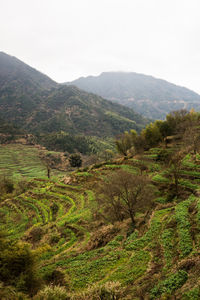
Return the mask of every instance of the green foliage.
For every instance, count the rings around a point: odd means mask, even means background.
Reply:
[[[91,173],[85,172],[78,172],[77,171],[76,176],[81,177],[90,177],[93,175]]]
[[[7,266],[0,271],[0,276],[7,276],[3,284],[8,300],[22,292],[22,300],[29,294],[33,298],[39,284],[63,285],[68,289],[66,297],[73,299],[81,299],[81,297],[102,297],[109,299],[115,296],[119,299],[143,297],[147,297],[151,294],[153,299],[184,295],[185,299],[196,299],[199,292],[193,284],[198,270],[197,258],[199,246],[199,198],[187,196],[192,192],[183,184],[196,187],[195,193],[198,193],[200,180],[196,179],[198,175],[199,162],[197,156],[189,155],[181,162],[181,168],[179,184],[180,194],[173,202],[167,203],[171,192],[170,168],[163,170],[163,164],[159,161],[155,162],[154,158],[159,155],[160,148],[152,148],[136,158],[117,159],[110,162],[104,162],[98,165],[98,170],[94,167],[75,171],[70,175],[72,180],[69,185],[54,178],[53,180],[35,178],[29,181],[27,187],[15,196],[15,190],[6,200],[0,203],[0,228],[8,230],[8,239],[6,243],[6,250],[0,249],[0,262],[2,254],[13,262],[17,255],[22,253],[24,257],[19,259],[19,265],[23,265],[23,258],[27,259],[24,243],[21,241],[28,241],[35,251],[28,250],[33,254],[39,256],[38,266],[40,282],[32,278],[27,269],[17,275],[10,275]],[[129,219],[110,225],[110,219],[100,218],[99,214],[104,212],[102,207],[98,210],[97,201],[99,195],[97,191],[97,183],[101,181],[104,185],[119,171],[126,172],[128,177],[143,173],[139,169],[143,167],[144,175],[151,179],[151,186],[155,184],[156,198],[151,208],[147,208],[146,196],[141,194],[145,201],[143,207],[137,207],[135,215],[135,229],[134,233]],[[120,294],[105,293],[105,284],[111,281],[120,283],[125,289],[122,294],[122,287],[119,288]],[[185,277],[181,270],[188,270],[188,280],[186,285],[182,286]],[[33,267],[32,275],[37,276],[37,270]],[[113,232],[107,230],[108,226],[113,226]],[[132,179],[131,186],[136,182]],[[0,242],[5,238],[0,236]],[[10,296],[7,292],[10,287]]]
[[[124,155],[127,155],[127,151],[132,149],[132,153],[133,152],[139,153],[143,151],[159,145],[160,143],[165,142],[165,147],[169,142],[174,143],[177,141],[184,143],[188,147],[192,148],[196,154],[200,146],[199,139],[200,134],[199,129],[200,114],[195,112],[189,112],[185,110],[181,110],[179,111],[175,111],[167,115],[165,121],[156,121],[147,125],[142,131],[140,135],[134,135],[133,139],[130,133],[126,132],[116,141],[116,145],[119,152]],[[171,150],[165,149],[160,149],[156,155],[152,154],[148,154],[148,158],[154,158],[161,161],[166,162],[170,159]]]
[[[7,193],[5,194],[12,193],[14,190],[14,185],[13,181],[9,178],[4,177],[0,177],[0,187],[1,193]]]
[[[170,160],[172,153],[170,152],[173,152],[167,149],[159,149],[159,151],[157,153],[156,161],[160,161],[166,163],[168,163],[169,159]]]
[[[175,217],[176,217],[177,224],[178,228],[179,240],[180,256],[183,257],[187,256],[192,250],[193,246],[192,239],[190,233],[190,223],[188,219],[188,208],[191,202],[191,200],[189,199],[178,204],[175,209],[176,211]]]
[[[34,292],[38,289],[40,285],[37,276],[36,268],[35,261],[36,263],[36,258],[28,246],[25,244],[10,243],[5,239],[1,239],[0,248],[1,249],[0,256],[0,281],[15,286],[17,290],[32,294]]]
[[[160,210],[155,212],[154,218],[152,219],[151,224],[149,229],[142,237],[138,238],[135,237],[137,237],[137,233],[134,233],[130,236],[125,244],[126,251],[127,250],[131,251],[134,250],[138,250],[142,249],[149,244],[153,240],[156,238],[157,238],[162,226],[162,220],[163,216],[169,212],[169,211],[165,209],[166,210]]]
[[[117,151],[121,154],[125,156],[127,155],[128,151],[129,150],[133,147],[134,149],[134,143],[137,136],[137,134],[135,130],[131,130],[130,132],[125,132],[115,141],[117,149]]]
[[[162,136],[156,122],[154,123],[150,123],[150,124],[146,126],[146,128],[142,130],[142,135],[144,135],[145,139],[146,142],[149,147],[152,147],[158,145],[159,142],[162,141]]]
[[[138,131],[144,126],[146,120],[129,108],[107,101],[96,95],[82,91],[74,86],[69,86],[59,85],[46,76],[13,57],[9,56],[4,53],[0,53],[0,66],[1,72],[0,84],[3,79],[0,91],[0,96],[1,106],[0,117],[13,124],[13,126],[17,125],[27,132],[36,134],[43,143],[52,147],[55,140],[55,149],[74,153],[76,148],[80,152],[85,151],[88,146],[87,142],[84,136],[108,137],[112,137],[127,130],[134,129]],[[55,135],[62,131],[70,135],[56,138]],[[42,137],[41,133],[47,135],[47,137]],[[74,142],[79,140],[79,144]]]
[[[196,287],[194,288],[189,291],[184,293],[182,297],[182,300],[199,300],[200,296],[200,288],[198,287]]]
[[[142,251],[137,251],[132,255],[131,256],[129,260],[122,265],[121,265],[111,274],[110,279],[113,280],[119,280],[125,285],[131,284],[134,280],[139,279],[145,272],[147,270],[148,264],[150,260],[150,256],[148,252],[146,251],[140,250]]]
[[[176,289],[180,288],[187,280],[188,279],[188,275],[186,271],[181,270],[176,273],[172,274],[167,278],[163,281],[159,283],[151,290],[151,295],[150,293],[151,299],[158,299],[158,297],[164,294],[168,295],[172,295]]]
[[[174,236],[173,229],[169,228],[171,229],[165,229],[162,234],[161,239],[162,239],[162,243],[164,250],[164,255],[166,262],[166,267],[167,267],[171,266],[172,262],[173,254],[174,245],[173,240],[174,242]]]
[[[167,178],[162,176],[163,175],[157,174],[154,176],[153,176],[152,180],[156,182],[163,183],[168,183],[171,181]]]
[[[84,136],[70,134],[62,131],[63,132],[57,133],[59,132],[47,134],[39,136],[38,141],[40,143],[50,150],[61,151],[71,153],[78,151],[84,154],[89,153],[90,153],[90,149],[89,140]]]
[[[69,156],[69,162],[71,167],[81,167],[82,163],[82,160],[80,154],[76,153],[72,154]]]
[[[17,180],[21,182],[24,181],[23,177],[28,178],[42,178],[46,177],[46,169],[44,165],[39,156],[40,151],[36,148],[29,146],[22,145],[18,144],[11,144],[9,145],[0,145],[0,175],[3,177],[12,177],[13,180]],[[52,170],[52,180],[56,174],[56,177],[64,173],[57,170]]]

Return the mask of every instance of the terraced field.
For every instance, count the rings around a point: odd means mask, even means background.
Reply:
[[[15,198],[6,200],[0,204],[0,227],[7,230],[11,239],[20,239],[29,243],[40,255],[40,273],[44,279],[55,270],[61,270],[65,275],[68,288],[72,293],[86,289],[89,285],[97,283],[104,283],[108,281],[120,282],[123,287],[127,289],[123,299],[142,299],[141,295],[148,297],[147,299],[171,299],[171,295],[176,295],[177,299],[200,299],[200,262],[199,258],[200,248],[200,198],[198,197],[200,164],[196,156],[196,162],[190,154],[182,162],[181,178],[179,184],[181,189],[189,194],[185,199],[175,199],[170,202],[167,198],[166,189],[169,184],[168,170],[164,170],[162,165],[155,161],[156,155],[155,150],[152,157],[152,151],[142,158],[126,160],[121,164],[114,163],[105,165],[87,172],[80,171],[73,175],[78,179],[76,183],[69,185],[45,179],[32,179],[32,188],[27,192]],[[140,172],[138,164],[144,164],[157,189],[156,207],[149,218],[147,224],[142,227],[138,226],[134,232],[128,232],[129,225],[127,221],[119,225],[111,225],[107,222],[103,223],[106,229],[113,228],[117,231],[105,244],[91,247],[91,242],[97,228],[95,216],[96,200],[96,186],[97,182],[115,169],[121,168],[131,173]],[[141,214],[137,218],[138,225]]]
[[[30,178],[46,178],[46,172],[47,174],[46,168],[42,162],[39,157],[39,150],[33,146],[29,146],[18,144],[9,144],[7,145],[0,145],[0,175],[6,176],[13,177],[13,179],[19,179],[23,177]],[[52,176],[56,176],[63,175],[63,173],[56,170],[52,170]]]

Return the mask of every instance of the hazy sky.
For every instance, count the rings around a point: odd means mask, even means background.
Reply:
[[[104,71],[130,71],[152,75],[189,88],[200,93],[200,0],[195,0],[0,0],[0,50],[16,57],[46,74],[58,82],[71,81],[81,76],[96,75]]]

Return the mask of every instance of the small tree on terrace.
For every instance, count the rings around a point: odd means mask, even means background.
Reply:
[[[117,138],[115,142],[117,150],[119,153],[125,156],[127,156],[128,150],[130,150],[133,146],[134,148],[134,142],[137,136],[137,134],[135,130],[130,130],[130,132],[127,131],[122,134]]]
[[[150,182],[147,176],[143,175],[135,175],[125,171],[121,170],[115,172],[114,175],[108,177],[106,182],[102,183],[100,187],[100,195],[101,195],[98,199],[100,210],[102,207],[104,217],[112,221],[122,221],[125,217],[130,217],[133,227],[135,227],[135,213],[138,211],[144,211],[149,209],[152,205],[152,201],[154,196],[153,192],[153,188],[150,186]]]
[[[183,153],[181,152],[176,152],[171,158],[169,162],[170,172],[171,175],[174,182],[176,194],[177,196],[179,192],[179,183],[181,175],[182,161],[183,157]]]
[[[71,167],[81,167],[82,163],[82,159],[80,154],[76,153],[72,154],[69,156],[69,162]]]
[[[195,121],[197,122],[192,122],[194,123],[190,126],[188,126],[184,133],[183,138],[183,142],[184,146],[185,146],[192,150],[195,155],[199,150],[200,148],[200,133],[199,122]]]

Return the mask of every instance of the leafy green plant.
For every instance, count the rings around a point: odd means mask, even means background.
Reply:
[[[186,271],[181,270],[176,273],[172,274],[166,278],[166,279],[159,283],[151,290],[150,295],[151,299],[158,299],[159,296],[163,294],[172,295],[176,289],[180,288],[183,284],[187,281],[188,275]]]
[[[199,300],[200,298],[200,287],[196,287],[186,292],[182,295],[182,300]]]
[[[169,228],[171,229],[165,229],[162,234],[161,239],[164,250],[164,256],[166,261],[166,265],[167,267],[171,266],[172,262],[173,254],[174,245],[173,241],[174,237],[173,233],[173,229]]]
[[[192,239],[190,233],[190,223],[188,219],[188,208],[191,202],[191,200],[190,199],[182,202],[177,205],[175,211],[176,212],[175,215],[177,223],[179,239],[179,242],[180,256],[183,257],[187,256],[192,250],[193,246]]]

